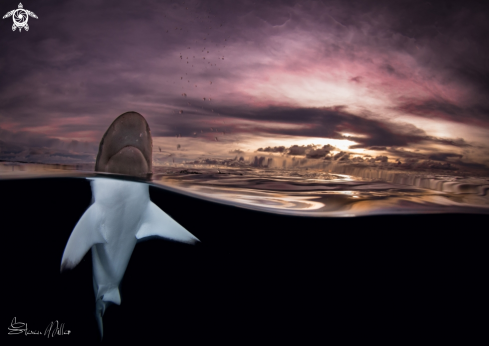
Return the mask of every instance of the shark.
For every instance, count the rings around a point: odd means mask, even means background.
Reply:
[[[119,286],[137,242],[155,237],[191,244],[199,242],[197,238],[174,220],[150,200],[148,183],[103,177],[89,178],[92,192],[92,203],[82,216],[71,233],[63,253],[61,263],[61,272],[75,267],[90,249],[92,254],[93,286],[95,294],[95,315],[100,333],[103,339],[103,316],[108,306],[112,304],[121,305]],[[129,112],[121,115],[111,125],[102,139],[96,163],[96,171],[141,176],[151,174],[152,139],[146,120],[139,113]]]

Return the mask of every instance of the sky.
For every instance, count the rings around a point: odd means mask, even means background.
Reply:
[[[489,174],[489,29],[488,6],[480,2],[458,1],[174,1],[30,0],[22,2],[24,9],[31,11],[39,18],[28,17],[29,31],[12,30],[12,17],[0,20],[0,160],[55,163],[94,162],[101,137],[115,118],[126,111],[137,111],[148,120],[153,138],[153,157],[156,165],[171,162],[202,162],[211,159],[253,158],[257,156],[274,157],[276,163],[297,158],[314,163],[328,161],[356,164],[390,164],[400,168],[454,171],[464,170]],[[18,2],[7,0],[0,3],[1,16],[18,7]]]

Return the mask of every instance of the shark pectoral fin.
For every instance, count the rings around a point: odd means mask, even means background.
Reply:
[[[154,204],[150,201],[142,217],[142,223],[136,235],[137,240],[147,237],[156,236],[176,241],[188,243],[194,243],[199,240]]]
[[[74,229],[68,241],[63,254],[61,264],[61,272],[67,269],[72,269],[77,265],[92,246],[99,243],[106,243],[106,242],[101,231],[101,226],[103,219],[102,214],[99,210],[96,204],[92,204],[80,219]]]

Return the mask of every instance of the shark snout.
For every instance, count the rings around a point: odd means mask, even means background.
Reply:
[[[112,173],[131,175],[142,175],[147,174],[150,170],[147,162],[143,154],[139,148],[132,146],[126,146],[121,149],[115,154],[111,156],[105,166],[105,171]]]
[[[102,172],[140,176],[152,173],[152,138],[149,126],[143,116],[136,112],[126,112],[118,117],[109,127],[101,140],[95,167],[95,171]]]

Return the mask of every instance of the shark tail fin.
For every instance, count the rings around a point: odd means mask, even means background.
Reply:
[[[72,269],[77,265],[92,246],[98,243],[106,243],[100,228],[100,225],[103,217],[98,207],[94,204],[88,208],[88,209],[80,219],[74,229],[68,241],[63,254],[61,264],[61,272],[67,269]]]
[[[98,299],[96,303],[96,307],[95,316],[97,323],[98,328],[101,336],[101,341],[103,338],[103,322],[102,318],[104,314],[106,307],[107,304],[101,299]]]
[[[95,312],[95,316],[101,337],[101,341],[103,338],[103,316],[108,306],[115,304],[120,305],[121,301],[119,289],[117,288],[112,288],[105,293],[102,297],[97,299],[96,304]]]
[[[139,240],[146,237],[156,236],[176,241],[193,244],[199,240],[159,208],[152,202],[149,202],[147,207],[143,215],[141,225],[135,237]]]

